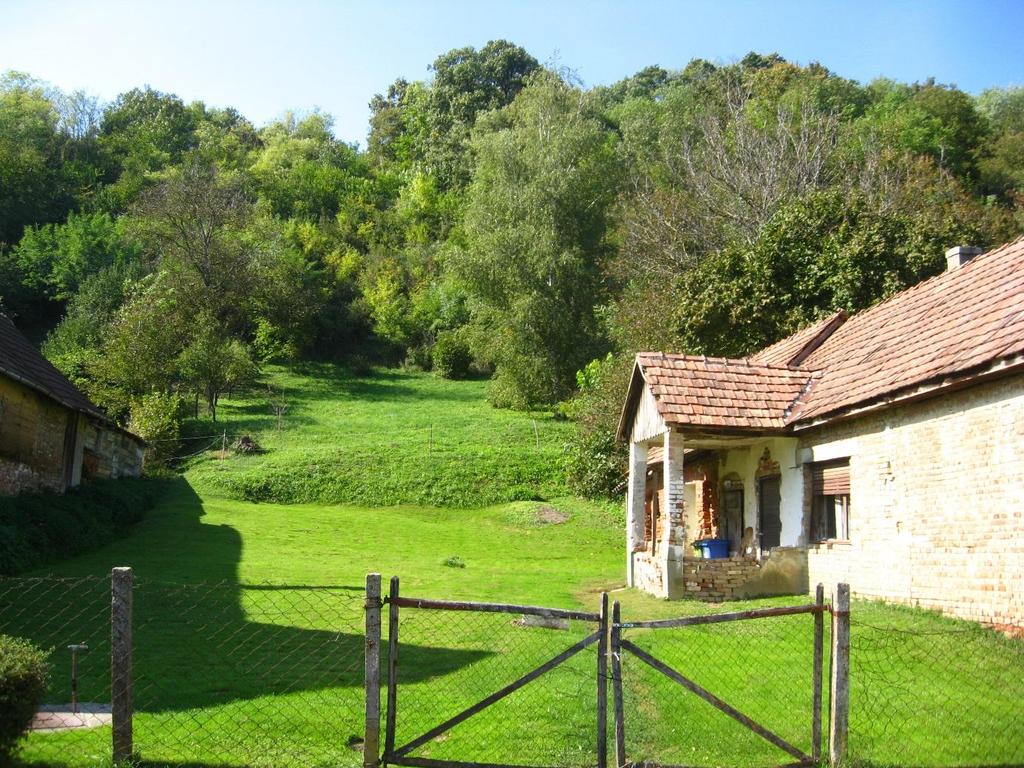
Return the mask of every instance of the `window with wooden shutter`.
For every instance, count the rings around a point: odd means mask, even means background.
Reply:
[[[837,460],[812,464],[810,472],[812,501],[812,512],[810,538],[814,542],[833,540],[845,540],[849,538],[849,517],[851,493],[849,459]]]

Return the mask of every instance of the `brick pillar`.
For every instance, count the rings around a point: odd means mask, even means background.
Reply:
[[[627,491],[627,512],[626,551],[627,582],[628,586],[634,586],[633,552],[636,546],[644,540],[644,525],[646,480],[648,447],[646,443],[631,442],[630,447],[629,476]]]
[[[663,512],[662,546],[660,551],[662,560],[663,588],[664,594],[671,597],[677,591],[670,582],[671,575],[679,570],[684,551],[685,537],[683,510],[685,483],[683,461],[683,437],[677,433],[669,432],[664,435],[664,470],[665,508]]]

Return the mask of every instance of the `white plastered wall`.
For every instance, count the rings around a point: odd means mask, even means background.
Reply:
[[[744,493],[744,527],[753,527],[756,533],[758,526],[758,470],[767,447],[769,461],[777,463],[781,481],[780,494],[781,546],[802,546],[805,542],[804,508],[803,499],[803,470],[797,463],[797,439],[788,438],[766,438],[753,441],[749,445],[724,451],[724,462],[720,465],[719,477],[735,472],[742,480]]]

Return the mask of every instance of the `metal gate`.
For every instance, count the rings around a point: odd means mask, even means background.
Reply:
[[[623,659],[630,656],[748,730],[777,748],[787,759],[782,765],[812,765],[821,762],[825,624],[824,613],[833,612],[832,651],[832,686],[829,742],[832,759],[841,759],[845,751],[848,692],[848,587],[840,584],[835,610],[824,602],[822,586],[818,588],[816,601],[810,604],[670,619],[622,621],[618,601],[609,609],[608,594],[602,594],[598,613],[532,606],[413,598],[400,595],[398,577],[391,579],[390,594],[382,599],[379,576],[371,575],[367,581],[366,687],[367,710],[364,768],[392,765],[426,768],[522,768],[526,765],[563,764],[538,762],[536,754],[524,761],[485,760],[472,749],[442,758],[414,754],[434,740],[443,740],[452,729],[535,682],[575,657],[586,659],[586,688],[593,693],[573,700],[573,706],[593,712],[593,729],[585,737],[592,746],[592,759],[571,764],[607,768],[610,748],[614,747],[613,766],[672,766],[673,762],[653,759],[651,755],[630,753],[626,738],[628,708],[624,695],[624,683],[630,683],[628,670],[624,679]],[[397,741],[396,734],[403,710],[403,679],[412,670],[403,668],[400,656],[400,616],[403,611],[510,615],[548,622],[584,622],[588,627],[582,639],[561,641],[559,652],[504,685],[493,677],[479,680],[490,692],[452,714],[417,730],[415,736]],[[806,726],[809,749],[792,743],[803,739],[786,738],[728,702],[730,691],[713,692],[659,657],[658,647],[647,651],[630,639],[630,634],[643,631],[650,643],[664,631],[735,622],[771,622],[783,616],[811,615],[814,625],[798,632],[812,631],[811,686],[806,693],[812,716]],[[388,691],[381,739],[380,689]],[[387,643],[382,642],[381,611],[387,606]],[[608,702],[613,702],[614,739],[609,739]]]
[[[823,590],[819,587],[816,601],[812,604],[679,618],[642,621],[621,621],[619,603],[615,603],[612,610],[610,649],[614,706],[616,762],[618,766],[664,764],[651,760],[645,755],[628,754],[625,726],[622,661],[627,654],[637,659],[663,676],[787,754],[790,759],[782,765],[813,765],[819,763],[821,758],[824,633],[823,615],[827,608],[823,600]],[[810,722],[806,724],[809,737],[810,751],[798,747],[677,669],[624,637],[629,631],[644,630],[656,633],[666,630],[735,622],[769,621],[780,617],[808,614],[813,616],[812,690],[808,692],[811,714]]]

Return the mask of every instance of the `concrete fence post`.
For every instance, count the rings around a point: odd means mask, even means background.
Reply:
[[[849,721],[850,617],[850,589],[848,584],[840,583],[837,587],[833,604],[832,643],[832,662],[829,755],[831,763],[835,766],[845,764],[847,754]]]
[[[133,756],[132,651],[133,644],[132,632],[133,573],[131,567],[115,567],[111,574],[111,658],[112,748],[114,765],[130,762]]]
[[[381,635],[381,574],[371,573],[366,576],[365,631],[365,655],[364,670],[365,692],[365,725],[363,751],[363,768],[377,768],[379,760],[380,732],[380,657]]]

